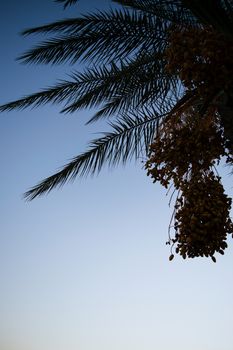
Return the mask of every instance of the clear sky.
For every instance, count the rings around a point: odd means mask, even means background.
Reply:
[[[168,262],[169,248],[165,244],[167,237],[167,228],[172,211],[164,190],[147,177],[140,162],[113,171],[105,170],[96,178],[79,180],[32,202],[26,203],[22,198],[23,192],[43,178],[51,174],[72,157],[85,150],[87,141],[94,137],[93,133],[104,130],[101,124],[91,128],[82,127],[91,111],[84,111],[69,116],[60,114],[58,106],[46,106],[42,108],[0,114],[0,143],[1,161],[0,184],[1,188],[0,205],[1,209],[0,232],[0,350],[198,350],[233,350],[233,325],[233,245],[230,240],[225,256],[217,256],[217,265],[207,258],[183,261],[178,255],[172,262]],[[22,38],[17,34],[23,29],[63,18],[73,17],[89,9],[108,7],[110,2],[101,0],[90,1],[80,0],[80,5],[63,12],[62,7],[49,0],[8,0],[0,4],[1,65],[1,86],[0,103],[2,104],[52,84],[71,70],[68,66],[26,66],[14,61],[16,57],[34,44],[37,38]],[[228,170],[223,169],[224,183],[229,195],[233,193],[232,178],[227,175]]]

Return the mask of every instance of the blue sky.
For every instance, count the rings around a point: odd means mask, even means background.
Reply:
[[[172,211],[168,206],[169,198],[159,184],[154,184],[146,175],[140,162],[112,171],[104,170],[98,177],[78,180],[28,204],[22,198],[23,192],[43,178],[51,174],[73,156],[83,151],[95,132],[103,131],[102,125],[86,128],[83,124],[92,111],[83,111],[69,116],[59,114],[59,106],[46,106],[42,108],[1,114],[0,142],[1,162],[0,182],[1,186],[0,259],[0,350],[7,350],[156,350],[232,350],[233,292],[233,245],[231,241],[225,255],[217,257],[217,265],[207,258],[184,261],[177,256],[172,263],[168,261],[169,249],[165,244],[167,237],[167,228]],[[77,15],[89,9],[109,7],[109,1],[80,1],[80,5],[63,12],[62,7],[48,0],[9,1],[1,4],[1,90],[0,103],[4,103],[52,84],[71,70],[69,66],[25,66],[14,59],[37,42],[35,38],[23,38],[17,33],[26,28]],[[222,169],[223,182],[230,196],[232,196],[232,178],[227,175],[229,169]]]

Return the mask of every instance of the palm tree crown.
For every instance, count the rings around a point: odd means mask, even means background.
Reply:
[[[91,142],[87,151],[75,157],[58,172],[44,180],[25,193],[26,199],[32,199],[80,175],[99,172],[105,162],[110,166],[126,161],[134,156],[138,158],[142,151],[146,156],[150,150],[151,157],[147,165],[149,174],[167,186],[171,178],[175,179],[176,187],[188,195],[190,191],[183,187],[197,172],[207,184],[206,171],[214,182],[213,174],[209,169],[220,156],[227,155],[229,161],[233,146],[233,124],[231,116],[233,105],[233,84],[231,63],[233,56],[233,3],[229,0],[208,0],[204,1],[178,0],[113,0],[123,8],[106,11],[100,11],[26,30],[21,34],[26,35],[46,34],[48,38],[18,58],[24,63],[47,64],[77,63],[82,62],[86,68],[82,71],[73,70],[67,80],[60,81],[49,88],[1,106],[0,111],[7,111],[51,103],[63,103],[62,112],[73,113],[82,108],[96,107],[97,111],[86,123],[92,123],[105,119],[112,129],[101,137]],[[217,132],[219,143],[219,149],[209,151],[214,157],[209,157],[207,163],[205,156],[197,161],[190,157],[187,167],[180,170],[178,164],[174,165],[178,172],[170,170],[158,170],[153,152],[171,139],[165,141],[162,135],[165,129],[168,136],[174,134],[172,128],[181,134],[181,123],[190,133],[196,128],[201,128],[199,123],[190,122],[190,114],[201,116],[209,118],[210,112],[218,115],[217,119],[205,122],[214,131],[209,137],[214,139]],[[203,252],[197,247],[193,250],[186,250],[182,248],[183,243],[178,238],[172,242],[181,244],[182,255],[208,254],[213,256],[213,247]],[[77,2],[76,0],[56,0],[66,7]],[[161,148],[162,159],[161,164],[168,159]],[[200,164],[207,164],[202,170]],[[166,152],[169,158],[169,151],[166,147]],[[173,118],[174,122],[168,122]],[[170,172],[165,176],[166,171]]]

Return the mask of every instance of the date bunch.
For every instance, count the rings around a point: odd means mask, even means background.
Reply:
[[[159,182],[166,188],[173,185],[178,194],[176,199],[172,218],[174,237],[169,239],[169,243],[173,249],[184,258],[204,257],[211,257],[215,263],[215,252],[222,254],[227,246],[226,240],[228,235],[233,233],[233,224],[230,218],[231,199],[225,194],[221,179],[215,170],[215,166],[223,156],[229,157],[226,149],[225,140],[218,115],[213,108],[209,108],[202,116],[191,107],[187,111],[171,115],[162,122],[157,135],[150,147],[150,153],[146,165],[147,173],[155,182]],[[174,256],[173,251],[169,259],[172,260]]]

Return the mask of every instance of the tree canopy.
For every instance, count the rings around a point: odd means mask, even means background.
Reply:
[[[105,120],[112,130],[90,142],[88,150],[75,157],[58,172],[42,181],[25,193],[26,199],[33,199],[78,176],[99,172],[105,163],[111,166],[126,162],[134,156],[137,160],[142,153],[149,158],[145,165],[149,175],[166,187],[173,184],[178,193],[173,214],[175,238],[169,237],[168,244],[184,257],[209,256],[215,261],[214,252],[223,254],[226,247],[227,234],[233,234],[233,225],[230,218],[231,199],[226,196],[220,178],[215,170],[215,165],[223,156],[228,163],[232,163],[233,138],[233,64],[233,1],[213,0],[199,1],[183,0],[113,0],[122,8],[105,11],[96,11],[80,16],[25,30],[22,35],[46,35],[48,39],[44,39],[36,46],[19,57],[20,62],[39,64],[62,64],[68,62],[74,66],[81,62],[85,66],[84,70],[73,69],[67,79],[60,81],[53,86],[1,106],[0,112],[26,108],[30,106],[37,107],[47,103],[62,104],[62,113],[74,113],[81,109],[94,107],[97,111],[86,123],[96,123],[100,120]],[[75,4],[77,0],[55,0],[65,7]]]

